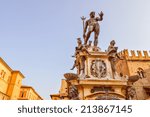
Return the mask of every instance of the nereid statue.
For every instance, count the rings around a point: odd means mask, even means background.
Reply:
[[[115,64],[117,60],[117,59],[124,60],[121,58],[120,57],[117,53],[118,47],[115,47],[115,42],[113,39],[110,43],[110,44],[107,51],[109,62],[110,60],[112,70],[114,74],[116,72],[116,68]]]

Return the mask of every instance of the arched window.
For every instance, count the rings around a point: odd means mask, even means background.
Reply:
[[[140,67],[137,69],[137,73],[138,75],[141,79],[144,78],[145,78],[145,74],[143,69]]]
[[[3,70],[1,70],[0,74],[0,78],[3,78],[4,80],[4,78],[6,74],[7,73]]]

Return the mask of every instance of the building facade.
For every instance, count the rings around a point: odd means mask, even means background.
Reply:
[[[20,94],[18,99],[21,100],[43,100],[43,98],[30,86],[21,86]]]
[[[136,51],[132,50],[130,51],[126,49],[122,51],[118,53],[118,54],[124,58],[124,60],[120,61],[117,62],[116,67],[117,65],[117,70],[119,74],[123,74],[128,76],[134,79],[138,79],[137,81],[132,84],[129,84],[129,86],[132,86],[135,90],[135,94],[134,99],[137,100],[143,100],[150,99],[150,55],[149,51]]]
[[[20,94],[20,93],[25,87],[22,86],[22,81],[24,78],[24,76],[20,71],[12,70],[2,58],[0,58],[0,100],[16,100],[21,99]],[[35,96],[31,96],[31,100],[32,99],[43,99],[35,92],[33,88],[29,87],[34,91],[31,91],[31,95],[32,94]],[[41,98],[32,98],[33,97],[39,97]],[[30,98],[26,98],[26,99],[30,99]]]

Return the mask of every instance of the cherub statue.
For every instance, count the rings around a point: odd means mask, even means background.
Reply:
[[[76,57],[76,59],[72,68],[70,69],[73,70],[76,66],[78,70],[80,65],[80,57],[79,53],[83,48],[82,42],[80,38],[77,38],[77,44],[78,44],[76,48],[75,49],[75,54],[71,57]],[[79,70],[79,71],[80,71],[81,70]]]
[[[78,74],[84,74],[85,64],[85,60],[86,60],[85,56],[80,56],[80,52],[86,52],[88,55],[89,53],[86,48],[86,46],[85,48],[82,44],[82,42],[80,38],[77,38],[77,41],[78,45],[75,49],[75,53],[74,56],[71,56],[76,58],[76,59],[72,68],[70,69],[72,70],[76,67],[78,71]]]

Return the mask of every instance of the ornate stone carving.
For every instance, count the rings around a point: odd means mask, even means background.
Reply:
[[[128,87],[127,90],[127,99],[130,100],[134,99],[134,98],[136,94],[136,92],[134,87]]]
[[[79,95],[77,87],[74,85],[70,85],[69,88],[69,98],[72,100],[79,100],[79,96],[77,95]]]
[[[140,79],[141,77],[141,79],[144,78],[145,78],[145,73],[143,69],[139,67],[137,70],[137,73]]]
[[[114,90],[110,87],[94,87],[91,89],[91,93],[93,93],[101,91],[105,92],[108,91],[114,92]]]
[[[78,79],[78,75],[73,73],[65,73],[64,76],[68,81],[71,80],[77,80]]]
[[[90,72],[91,70],[91,75],[95,77],[102,78],[106,77],[107,73],[106,63],[102,60],[93,60],[91,63]]]
[[[105,93],[105,94],[97,96],[98,97],[94,100],[120,100],[118,96],[109,94],[110,93]]]
[[[130,76],[128,80],[128,82],[131,82],[132,84],[139,80],[139,76],[137,75],[132,75],[134,76]]]

